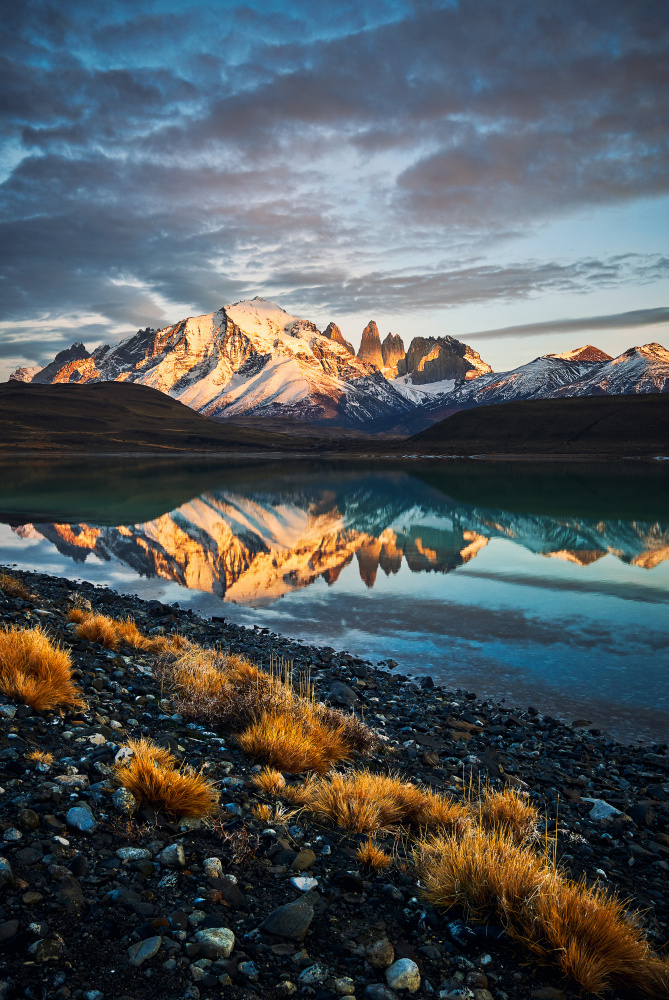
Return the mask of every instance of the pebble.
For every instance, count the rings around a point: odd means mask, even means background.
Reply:
[[[301,876],[297,876],[290,879],[292,885],[301,892],[306,892],[318,887],[318,880],[311,877]]]
[[[366,949],[365,956],[370,965],[374,968],[384,969],[389,967],[393,963],[395,954],[393,944],[387,939],[380,939],[370,944]]]
[[[84,807],[79,807],[75,806],[68,810],[66,817],[66,824],[84,834],[93,834],[97,827],[97,823],[90,810]]]
[[[235,945],[235,937],[233,932],[228,928],[222,927],[220,928],[207,928],[196,932],[195,939],[199,945],[203,956],[210,959],[227,959],[231,954]]]
[[[307,900],[302,899],[295,902],[286,904],[272,911],[269,915],[260,925],[259,929],[275,936],[284,937],[299,942],[303,940],[310,926],[314,916],[314,908]]]
[[[364,994],[365,1000],[398,1000],[398,995],[391,989],[380,984],[371,984],[366,986]]]
[[[327,968],[319,964],[315,964],[301,971],[299,978],[299,982],[303,985],[307,985],[309,986],[322,983],[327,977],[328,973]]]
[[[137,810],[138,806],[137,800],[130,790],[122,786],[115,790],[111,798],[112,805],[116,812],[122,815],[131,816]]]
[[[184,849],[182,843],[175,843],[167,846],[160,852],[157,859],[163,866],[171,868],[184,868],[186,862]]]
[[[349,977],[339,977],[334,980],[333,985],[336,993],[341,996],[353,996],[355,991],[355,985],[354,980]]]
[[[116,855],[122,862],[131,862],[143,860],[151,858],[151,853],[149,849],[134,847],[124,847],[116,850]]]
[[[161,948],[162,944],[162,937],[158,936],[154,936],[131,945],[127,950],[130,965],[136,967],[141,965],[155,956]]]
[[[203,862],[203,869],[206,876],[210,878],[222,878],[223,874],[222,861],[217,857],[208,857]]]
[[[419,969],[416,963],[407,958],[401,958],[386,969],[385,974],[386,981],[389,987],[393,989],[405,989],[411,992],[415,992],[420,988],[421,978]]]

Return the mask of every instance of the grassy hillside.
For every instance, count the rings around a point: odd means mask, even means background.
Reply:
[[[611,457],[669,455],[669,394],[607,396],[525,401],[486,406],[456,413],[405,441],[404,448],[422,454],[550,455]]]
[[[127,382],[104,382],[80,385],[75,384],[35,385],[11,381],[0,385],[0,454],[18,451],[71,452],[125,452],[132,451],[175,452],[268,451],[283,449],[305,448],[305,440],[297,441],[283,435],[218,423],[205,417],[156,389]]]

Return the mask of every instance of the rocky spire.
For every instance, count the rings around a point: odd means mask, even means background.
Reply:
[[[393,335],[389,332],[382,344],[382,355],[384,367],[389,368],[395,367],[399,361],[405,357],[405,350],[402,338],[398,335]]]
[[[384,364],[379,333],[376,322],[372,320],[367,325],[363,331],[360,348],[358,352],[358,358],[365,363],[370,363],[382,368]]]
[[[330,322],[324,332],[323,335],[332,341],[339,344],[344,347],[353,355],[356,355],[353,347],[349,342],[344,339],[340,329],[335,323]]]

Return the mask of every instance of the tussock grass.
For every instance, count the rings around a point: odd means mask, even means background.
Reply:
[[[356,853],[359,860],[364,864],[368,865],[375,870],[382,870],[391,866],[393,862],[392,857],[388,854],[377,844],[369,837],[368,840],[359,847]]]
[[[252,813],[254,818],[265,824],[278,825],[283,825],[296,815],[296,810],[289,810],[281,804],[277,804],[273,806],[266,803],[258,803],[253,808]]]
[[[43,764],[50,767],[54,762],[54,755],[50,752],[41,750],[36,748],[30,751],[26,755],[26,759],[32,763],[37,764]]]
[[[468,808],[446,797],[391,776],[360,770],[331,774],[324,778],[307,782],[291,796],[291,801],[301,805],[321,818],[332,821],[344,829],[360,833],[373,833],[380,829],[400,824],[423,828],[442,828],[461,829],[470,821]]]
[[[485,830],[473,825],[458,836],[434,835],[416,848],[415,858],[425,897],[435,906],[447,909],[453,906],[463,907],[473,921],[498,921],[512,938],[524,945],[542,964],[556,964],[564,974],[588,992],[599,995],[610,989],[632,992],[633,996],[657,998],[669,996],[669,965],[652,952],[642,930],[627,913],[623,903],[602,890],[569,880],[551,862],[550,858],[526,845],[515,843],[506,828]]]
[[[33,596],[31,592],[25,585],[21,579],[15,576],[8,574],[0,570],[0,589],[7,597],[15,597],[27,600]]]
[[[72,708],[83,708],[85,703],[72,678],[72,660],[69,652],[59,645],[54,643],[40,626],[30,629],[6,628],[0,630],[0,690],[7,696],[23,702],[39,712],[63,707]]]
[[[315,702],[312,689],[308,682],[299,690],[295,690],[289,668],[284,663],[275,670],[265,671],[241,657],[192,646],[184,651],[165,658],[160,671],[168,687],[176,696],[177,708],[185,717],[219,726],[235,736],[240,746],[251,756],[285,772],[291,773],[312,770],[322,774],[335,764],[352,759],[353,754],[369,752],[376,744],[375,734],[354,716]]]
[[[483,794],[478,804],[478,823],[484,830],[495,830],[501,828],[507,831],[514,840],[522,841],[532,835],[536,828],[540,814],[534,806],[530,804],[526,794],[510,786],[506,786],[503,790],[493,791],[489,788],[484,789]]]
[[[148,806],[176,817],[200,817],[216,813],[218,805],[218,793],[212,784],[198,771],[179,765],[175,757],[167,750],[142,737],[136,740],[129,740],[126,745],[133,751],[133,756],[117,765],[114,772],[117,781],[131,791],[141,806]]]
[[[88,641],[99,643],[112,650],[116,650],[123,644],[131,648],[155,654],[162,655],[189,648],[191,644],[184,637],[179,635],[147,637],[139,630],[134,619],[128,617],[124,619],[115,619],[105,615],[88,612],[80,608],[73,608],[67,614],[68,621],[77,623],[76,633],[78,637]]]
[[[253,784],[264,793],[269,795],[280,796],[286,787],[286,781],[281,772],[273,768],[267,767],[251,778]]]

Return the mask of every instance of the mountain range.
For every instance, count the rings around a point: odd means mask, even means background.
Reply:
[[[9,379],[34,384],[116,382],[134,382],[155,388],[218,421],[277,418],[290,422],[413,433],[457,411],[486,404],[570,396],[669,392],[669,352],[657,342],[632,348],[615,358],[590,345],[566,352],[545,355],[510,371],[495,373],[474,349],[450,336],[434,338],[414,337],[407,350],[400,336],[390,334],[382,341],[374,320],[365,326],[357,356],[337,325],[331,322],[322,334],[312,322],[288,314],[275,303],[256,297],[160,329],[144,328],[113,347],[103,345],[90,352],[80,342],[59,353],[45,368],[18,368]]]

